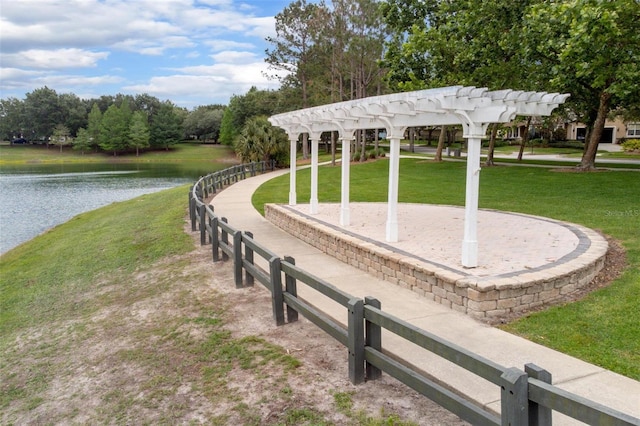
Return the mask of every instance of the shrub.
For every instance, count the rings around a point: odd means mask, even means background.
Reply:
[[[640,152],[640,139],[629,139],[622,143],[622,147],[625,152],[633,152],[637,151]]]

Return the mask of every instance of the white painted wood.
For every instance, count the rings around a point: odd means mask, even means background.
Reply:
[[[341,198],[340,221],[340,225],[347,228],[350,224],[350,172],[351,140],[341,136],[342,155],[341,158]]]
[[[311,187],[310,210],[311,214],[318,214],[318,151],[319,137],[314,137],[311,141]]]
[[[400,145],[400,137],[392,137],[390,141],[389,181],[388,192],[388,206],[386,228],[386,242],[397,242],[399,237],[398,234],[398,215],[397,211],[398,197],[399,167]]]
[[[290,180],[289,201],[289,205],[295,206],[297,202],[296,189],[296,173],[297,151],[297,135],[294,137],[290,135]]]

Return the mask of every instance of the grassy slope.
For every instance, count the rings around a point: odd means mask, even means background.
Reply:
[[[629,266],[622,276],[609,287],[591,294],[582,301],[535,314],[509,325],[504,328],[540,343],[636,379],[640,379],[640,306],[637,302],[640,289],[640,174],[633,172],[564,173],[545,168],[531,167],[494,167],[483,169],[481,176],[480,207],[527,213],[581,224],[601,231],[621,241],[627,252]],[[465,163],[436,163],[426,160],[407,160],[401,160],[399,198],[401,202],[464,205]],[[351,201],[385,201],[387,196],[388,161],[379,161],[351,167]],[[288,175],[266,183],[254,194],[253,203],[259,210],[265,202],[287,203]],[[340,167],[322,167],[319,174],[319,199],[323,202],[340,202]],[[309,200],[309,170],[300,170],[298,174],[298,200]]]
[[[219,145],[179,144],[174,146],[168,151],[163,150],[144,152],[138,157],[133,154],[115,156],[102,153],[88,153],[82,154],[67,148],[61,152],[58,148],[52,147],[48,149],[44,146],[21,145],[17,146],[0,145],[0,164],[47,163],[111,163],[115,162],[142,163],[157,162],[161,163],[174,162],[213,162],[226,157],[233,158],[234,154],[231,148]]]
[[[95,283],[105,276],[116,274],[129,275],[136,269],[144,267],[167,255],[184,253],[192,249],[192,241],[182,230],[184,206],[175,202],[176,197],[185,198],[186,186],[175,189],[141,197],[129,202],[115,203],[105,208],[82,214],[31,241],[0,256],[0,288],[3,308],[0,312],[0,330],[1,342],[17,330],[66,317],[83,306],[68,301],[80,298],[85,291],[92,291]]]

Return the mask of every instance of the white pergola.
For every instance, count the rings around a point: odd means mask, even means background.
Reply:
[[[291,148],[289,205],[296,205],[296,154],[297,142],[300,134],[307,133],[311,141],[311,187],[310,214],[318,214],[318,146],[321,134],[330,131],[338,131],[342,147],[342,159],[350,159],[350,146],[356,130],[367,129],[386,129],[390,145],[388,204],[386,227],[386,242],[398,242],[398,219],[397,215],[400,143],[407,128],[431,125],[462,125],[468,142],[464,231],[462,246],[462,266],[471,268],[478,266],[477,220],[481,143],[489,124],[510,122],[518,115],[546,116],[567,99],[568,94],[517,91],[511,90],[489,91],[485,88],[454,86],[442,88],[399,93],[365,98],[308,108],[272,116],[268,119],[272,124],[285,130],[290,140]],[[349,197],[350,161],[342,161],[340,225],[347,228],[350,223]]]

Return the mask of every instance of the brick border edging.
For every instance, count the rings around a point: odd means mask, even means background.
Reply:
[[[490,277],[478,277],[417,259],[376,245],[295,213],[281,205],[265,204],[265,219],[299,239],[336,258],[341,261],[381,279],[408,289],[457,311],[463,312],[474,318],[484,320],[530,309],[552,302],[587,285],[604,266],[604,261],[608,246],[607,240],[591,229],[572,224],[570,226],[589,240],[590,244],[581,255],[557,265],[539,270],[525,271],[517,275]]]

